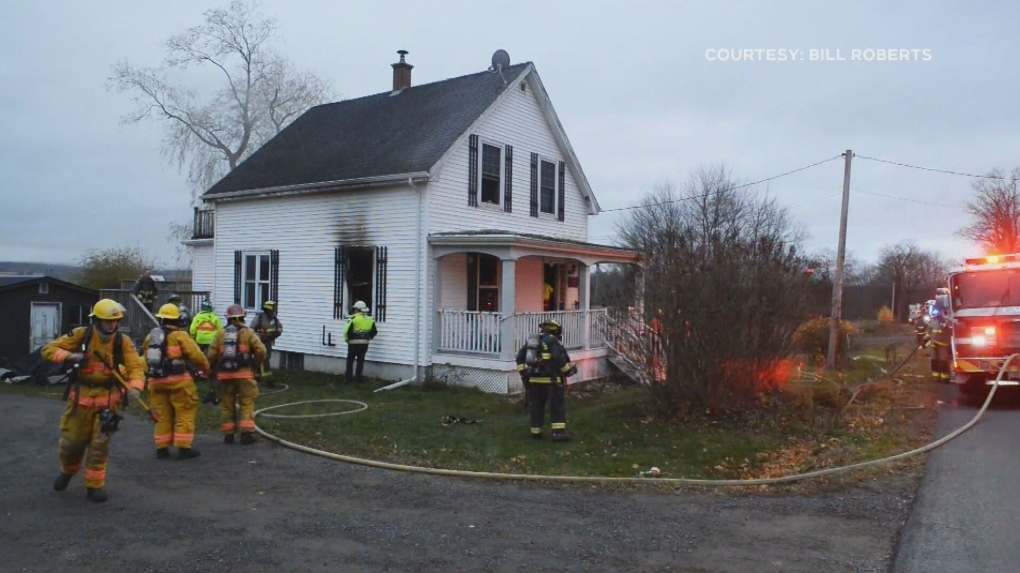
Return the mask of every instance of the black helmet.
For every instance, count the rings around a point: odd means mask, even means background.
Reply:
[[[543,330],[547,330],[555,332],[559,332],[561,330],[561,326],[559,322],[555,320],[546,320],[539,324],[539,328]]]

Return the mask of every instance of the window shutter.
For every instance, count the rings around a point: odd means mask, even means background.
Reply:
[[[478,253],[467,253],[467,310],[472,311],[478,311],[477,293]]]
[[[280,304],[279,297],[279,250],[270,250],[270,273],[271,277],[270,292],[270,299],[276,302],[278,313]]]
[[[469,206],[478,207],[478,189],[479,167],[478,163],[479,145],[479,139],[477,135],[472,134],[469,138],[469,174],[468,197],[468,202]]]
[[[538,217],[539,204],[538,191],[538,167],[539,157],[537,153],[531,153],[531,177],[530,200],[530,215],[533,217]]]
[[[558,167],[559,178],[558,181],[558,202],[557,217],[559,221],[565,221],[565,215],[564,211],[565,203],[565,162],[560,161]]]
[[[242,252],[239,250],[234,250],[234,304],[241,304],[242,288]]]
[[[513,147],[510,145],[505,145],[505,179],[504,208],[504,212],[512,212],[512,181],[513,159]]]
[[[346,247],[342,246],[335,247],[334,258],[334,276],[333,319],[340,319],[344,317],[343,299],[344,285],[344,274],[346,254]]]
[[[378,246],[376,256],[376,269],[377,273],[376,280],[376,284],[375,319],[381,322],[385,322],[387,303],[386,305],[388,248],[384,246]],[[413,282],[417,285],[417,276]]]

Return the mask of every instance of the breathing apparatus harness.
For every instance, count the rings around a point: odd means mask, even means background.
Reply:
[[[113,388],[117,387],[126,408],[128,405],[128,397],[124,389],[118,387],[116,381],[109,381],[103,384],[98,384],[82,381],[80,377],[80,369],[92,356],[89,347],[95,327],[89,324],[86,329],[80,348],[83,359],[72,364],[66,374],[67,382],[63,395],[65,401],[70,397],[72,386],[74,387],[75,397],[72,412],[77,408],[81,386],[103,388],[112,394]],[[108,435],[118,430],[119,421],[124,418],[108,407],[98,411],[100,423],[100,431]],[[119,331],[114,334],[113,343],[113,356],[114,364],[110,365],[100,360],[106,367],[112,371],[124,363],[123,356],[122,335]]]

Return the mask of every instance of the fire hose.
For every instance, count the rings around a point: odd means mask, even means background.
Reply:
[[[1003,364],[983,405],[971,420],[946,436],[919,448],[883,458],[843,466],[812,471],[773,478],[749,479],[724,479],[720,480],[685,478],[546,475],[457,470],[407,465],[374,460],[330,452],[291,442],[265,431],[256,424],[255,429],[260,435],[283,446],[302,452],[330,459],[372,467],[426,474],[504,480],[529,481],[618,483],[659,483],[665,485],[689,485],[713,487],[774,485],[790,483],[893,462],[930,451],[945,444],[971,429],[981,418],[989,406],[1000,383],[1009,366],[1020,354],[1012,354]],[[295,405],[319,402],[354,402],[360,405],[364,403],[348,400],[327,399],[276,405],[254,411],[256,421],[259,415],[271,416],[268,411]],[[315,415],[295,416],[303,417],[348,414],[367,409],[366,405],[358,410]],[[905,360],[893,373],[905,364]]]

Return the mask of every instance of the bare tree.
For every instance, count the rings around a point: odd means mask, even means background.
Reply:
[[[976,197],[967,204],[967,212],[975,219],[974,223],[957,231],[957,235],[976,242],[989,252],[1001,254],[1020,253],[1020,190],[1017,185],[1020,180],[1020,166],[1007,175],[1000,170],[993,170],[987,178],[980,179],[974,182],[973,187]]]
[[[167,54],[161,67],[137,67],[125,61],[114,65],[110,88],[132,93],[136,108],[122,119],[126,123],[136,123],[146,119],[161,121],[165,127],[163,150],[168,159],[182,169],[187,165],[193,201],[198,192],[210,186],[308,108],[333,98],[329,83],[310,73],[299,71],[268,47],[276,30],[276,22],[262,15],[255,4],[234,0],[228,7],[206,11],[204,24],[193,27],[167,40]],[[189,86],[185,77],[174,75],[199,68],[211,70],[222,79],[220,87],[203,95]]]
[[[908,241],[899,244],[882,247],[873,282],[879,284],[890,285],[897,302],[893,311],[898,320],[904,320],[910,297],[932,298],[937,287],[944,286],[947,273],[947,264],[938,254],[922,250],[912,242]]]
[[[805,297],[808,280],[803,259],[796,252],[802,234],[776,202],[736,183],[726,166],[698,170],[679,191],[670,183],[658,187],[616,228],[623,245],[646,253],[645,276],[643,295],[646,322],[655,322],[654,330],[663,334],[665,373],[653,372],[658,382],[648,385],[655,405],[666,416],[677,415],[688,409],[744,408],[767,383],[778,362],[791,352],[793,332],[805,317]]]

